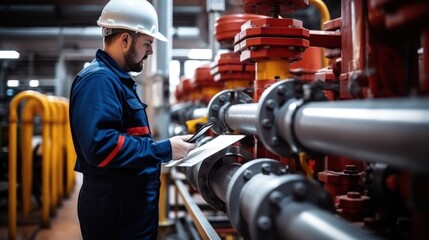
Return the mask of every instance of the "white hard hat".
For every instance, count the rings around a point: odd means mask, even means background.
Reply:
[[[158,31],[158,16],[153,6],[146,0],[110,0],[104,8],[97,22],[99,26],[103,27],[103,34],[107,36],[109,32],[113,32],[109,29],[125,29],[138,32],[149,35],[164,42],[168,41],[166,37]]]

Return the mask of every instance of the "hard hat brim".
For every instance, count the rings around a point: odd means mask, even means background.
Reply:
[[[150,34],[145,32],[145,34],[149,35],[159,40],[164,42],[168,42],[168,40],[164,35],[159,32],[158,32],[154,34]]]

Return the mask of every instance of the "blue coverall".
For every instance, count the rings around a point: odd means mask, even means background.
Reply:
[[[92,63],[77,75],[72,85],[70,97],[70,121],[73,141],[77,156],[75,170],[83,174],[83,184],[79,194],[78,205],[78,213],[82,235],[84,239],[156,239],[158,223],[158,204],[160,181],[160,164],[172,160],[172,154],[170,140],[153,141],[145,109],[148,106],[140,101],[135,91],[136,85],[132,78],[105,52],[99,48]]]

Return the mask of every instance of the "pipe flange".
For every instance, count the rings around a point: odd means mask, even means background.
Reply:
[[[282,108],[282,106],[288,103],[302,98],[302,86],[304,84],[300,81],[292,79],[278,82],[266,89],[259,100],[257,111],[257,115],[258,119],[257,130],[259,138],[267,149],[281,156],[289,157],[293,157],[295,153],[291,147],[289,142],[281,137],[276,121],[278,121],[279,113]]]
[[[225,90],[218,93],[213,97],[208,106],[208,120],[214,122],[214,124],[211,128],[215,133],[219,135],[227,132],[231,132],[231,129],[227,125],[225,121],[225,113],[231,105],[240,104],[251,103],[253,102],[252,97],[247,94],[241,90]]]
[[[234,228],[242,235],[244,239],[250,239],[250,236],[248,234],[249,228],[246,222],[240,209],[240,195],[243,188],[245,184],[255,176],[261,174],[268,175],[272,174],[277,175],[283,175],[287,173],[287,169],[278,161],[272,159],[265,158],[261,159],[256,159],[248,162],[243,165],[236,171],[232,177],[226,193],[226,201],[227,212],[231,223]]]
[[[313,180],[310,180],[301,175],[295,174],[290,174],[282,176],[268,176],[260,175],[254,178],[242,189],[242,193],[240,197],[240,206],[249,227],[249,234],[252,239],[281,239],[276,228],[275,220],[282,208],[287,207],[288,203],[292,202],[303,203],[309,203],[316,208],[321,208],[329,211],[334,212],[334,207],[331,199],[328,193],[317,183]]]
[[[216,165],[234,161],[234,159],[236,163],[237,158],[241,158],[248,162],[253,156],[252,153],[243,148],[238,147],[234,146],[230,146],[214,154],[207,158],[202,161],[198,171],[198,177],[197,179],[198,189],[203,199],[210,205],[216,209],[225,212],[226,210],[225,203],[220,199],[216,195],[210,188],[210,181],[211,173],[216,169]]]

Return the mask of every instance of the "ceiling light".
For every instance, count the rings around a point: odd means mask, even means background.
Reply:
[[[212,57],[212,50],[210,49],[190,49],[188,53],[188,58],[191,59],[211,59]]]
[[[32,87],[38,87],[39,85],[39,80],[30,80],[29,82],[29,86]]]
[[[19,80],[8,80],[7,82],[7,86],[10,87],[18,87],[19,85]]]
[[[21,56],[20,55],[17,51],[11,50],[0,50],[0,59],[17,59]]]
[[[174,30],[176,30],[176,35],[180,37],[195,37],[199,35],[200,33],[199,29],[196,27],[178,27]]]

